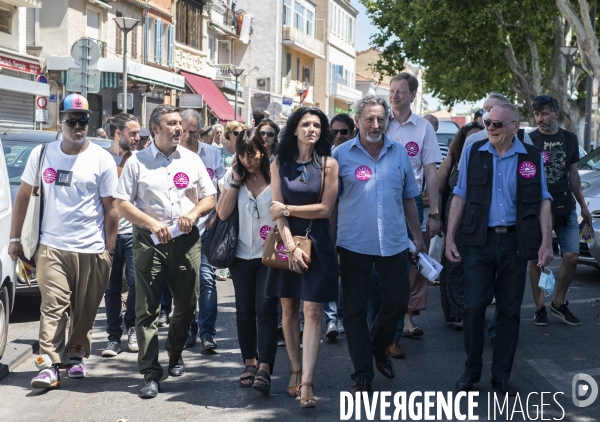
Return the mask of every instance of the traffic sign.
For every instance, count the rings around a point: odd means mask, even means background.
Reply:
[[[45,109],[48,103],[48,101],[47,97],[43,96],[38,96],[36,99],[36,104],[39,110],[40,109]]]
[[[67,81],[66,86],[68,91],[75,92],[82,92],[82,78],[83,70],[78,68],[70,68],[67,72]],[[101,75],[101,71],[94,69],[90,69],[88,72],[88,76],[87,93],[95,93],[99,92],[100,88]]]
[[[47,122],[48,120],[48,111],[46,110],[36,110],[35,117],[35,121],[38,122]]]
[[[42,75],[38,75],[36,79],[36,82],[41,83],[47,84],[48,82],[46,76]]]
[[[118,93],[117,100],[117,108],[119,109],[123,109],[123,93]],[[129,93],[127,95],[127,109],[132,109],[133,107],[133,94]]]
[[[77,65],[83,66],[84,60],[88,59],[88,67],[97,63],[100,57],[100,49],[97,43],[91,39],[87,38],[82,38],[74,43],[71,49],[71,56]]]

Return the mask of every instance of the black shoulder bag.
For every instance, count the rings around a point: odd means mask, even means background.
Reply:
[[[227,220],[221,220],[217,214],[215,217],[215,221],[207,236],[204,246],[208,262],[212,265],[218,268],[228,268],[234,261],[236,252],[239,230],[239,213],[237,199],[236,197],[236,204],[231,214]]]

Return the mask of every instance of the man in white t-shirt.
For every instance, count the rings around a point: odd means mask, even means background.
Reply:
[[[87,140],[89,109],[87,100],[79,94],[71,94],[64,99],[59,108],[63,140],[36,147],[30,154],[14,204],[9,253],[14,261],[22,254],[21,233],[32,188],[39,186],[43,195],[41,235],[35,257],[38,283],[41,295],[40,341],[40,354],[35,361],[40,373],[30,381],[33,388],[51,388],[60,386],[59,367],[66,367],[69,378],[83,378],[85,373],[82,359],[90,355],[93,323],[108,282],[116,238],[118,219],[113,207],[113,196],[117,183],[116,165],[108,152]],[[38,165],[45,147],[43,162],[38,172]],[[65,340],[69,320],[69,335]]]
[[[138,347],[135,326],[135,284],[133,260],[132,226],[130,222],[120,217],[115,250],[108,286],[105,293],[105,308],[106,312],[108,341],[106,348],[102,352],[102,357],[113,357],[122,352],[121,337],[123,333],[122,325],[123,321],[128,339],[128,347],[131,352],[138,352]],[[128,158],[132,156],[135,148],[140,140],[140,124],[134,115],[126,113],[120,113],[110,118],[110,130],[111,136],[114,140],[113,145],[107,149],[115,161],[119,176]],[[124,268],[128,287],[125,316],[123,314],[121,296],[123,285],[123,272]]]
[[[198,303],[199,311],[193,321],[190,330],[186,347],[194,347],[198,334],[201,340],[203,351],[207,352],[216,349],[218,346],[214,338],[216,334],[216,324],[218,303],[217,299],[216,268],[209,263],[205,254],[204,245],[201,249],[201,262],[199,274],[200,282],[200,291]],[[199,114],[191,108],[181,111],[183,133],[181,141],[182,146],[197,154],[204,164],[213,183],[217,189],[217,181],[225,175],[225,169],[222,155],[219,149],[212,145],[208,145],[199,141],[199,131],[202,126]],[[199,219],[198,226],[203,246],[207,238],[209,230],[212,225],[215,213],[211,210],[211,213]]]
[[[214,209],[216,189],[202,161],[197,155],[179,145],[182,134],[182,121],[178,108],[170,105],[159,105],[150,116],[150,127],[155,139],[150,146],[132,156],[125,165],[115,196],[118,214],[133,224],[133,239],[136,292],[136,330],[139,348],[138,357],[138,367],[145,380],[139,396],[143,398],[153,398],[159,394],[159,382],[164,372],[158,360],[159,348],[157,323],[164,285],[169,278],[169,285],[174,301],[174,310],[169,329],[166,346],[169,356],[168,374],[174,377],[181,376],[186,370],[181,356],[196,309],[199,294],[198,275],[201,245],[197,224],[199,219]]]

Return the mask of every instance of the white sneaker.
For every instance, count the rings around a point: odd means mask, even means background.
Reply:
[[[128,331],[128,347],[131,352],[137,352],[140,350],[139,349],[135,327],[131,327]]]
[[[32,388],[53,388],[60,387],[60,377],[59,372],[56,366],[52,364],[50,357],[46,354],[37,357],[35,361],[37,367],[40,371],[38,375],[31,380],[31,384]]]

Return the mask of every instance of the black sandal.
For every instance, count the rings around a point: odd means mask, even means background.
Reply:
[[[260,370],[256,375],[252,388],[264,394],[269,394],[270,390],[270,386],[271,380],[270,375],[265,370]]]
[[[252,387],[256,376],[258,371],[256,366],[252,366],[248,365],[245,368],[243,373],[239,379],[239,385],[242,387]],[[248,383],[244,383],[242,382],[247,380],[251,380],[253,382]]]

